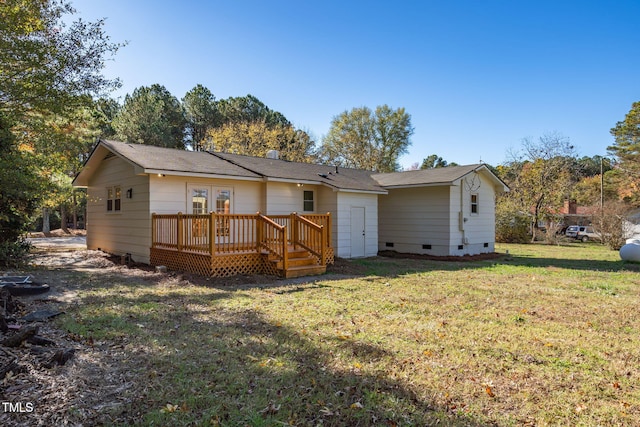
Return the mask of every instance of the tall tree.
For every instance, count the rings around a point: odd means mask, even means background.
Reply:
[[[633,194],[625,197],[635,205],[640,206],[640,197],[639,193],[640,187],[640,102],[635,102],[623,121],[619,121],[614,128],[611,129],[611,133],[615,139],[615,143],[607,148],[612,155],[616,156],[619,161],[619,167],[624,173],[624,181],[621,188],[634,189]]]
[[[281,113],[270,109],[262,102],[254,96],[250,94],[244,97],[232,97],[218,101],[217,105],[221,116],[221,124],[243,122],[263,122],[268,126],[275,126],[277,125],[288,126],[292,125]]]
[[[269,126],[263,121],[255,121],[253,122],[244,122],[228,123],[220,127],[212,129],[208,132],[205,148],[209,150],[264,157],[269,150],[277,150],[281,159],[290,161],[309,162],[315,160],[314,153],[315,143],[306,132],[294,129],[293,126]]]
[[[118,87],[120,81],[107,79],[100,73],[107,57],[114,55],[122,45],[111,43],[103,30],[104,20],[89,22],[79,20],[67,25],[66,15],[72,15],[76,12],[68,2],[53,0],[2,0],[0,4],[0,108],[8,118],[32,109],[53,111],[57,112],[87,101],[87,96],[106,92]]]
[[[218,110],[215,97],[210,90],[198,83],[193,89],[186,93],[182,100],[182,104],[184,109],[186,122],[186,137],[188,144],[194,150],[199,151],[203,149],[203,144],[208,130],[212,129],[220,125],[222,121],[222,117]]]
[[[143,86],[135,89],[133,93],[125,96],[124,104],[113,121],[113,126],[116,131],[116,137],[122,141],[173,148],[185,148],[184,134],[186,123],[183,110],[179,101],[162,85],[156,84],[147,87]]]
[[[522,141],[522,153],[516,153],[508,167],[497,168],[502,174],[501,178],[509,185],[511,191],[502,196],[499,202],[507,204],[517,211],[518,216],[523,213],[529,217],[532,230],[532,238],[535,239],[535,232],[542,220],[551,218],[559,211],[569,193],[575,178],[574,172],[571,167],[575,157],[574,147],[567,138],[557,133],[551,133],[542,136],[537,140],[527,138]]]
[[[83,105],[89,105],[92,97],[109,91],[119,86],[119,81],[106,79],[101,73],[107,58],[115,54],[122,45],[111,43],[103,30],[104,21],[90,22],[79,20],[69,24],[70,17],[75,11],[68,2],[55,0],[2,0],[0,5],[0,134],[2,153],[0,160],[0,185],[2,189],[0,221],[0,243],[8,243],[26,229],[30,217],[40,202],[43,191],[51,177],[41,159],[47,158],[34,141],[46,139],[50,129],[40,126],[41,118],[53,114],[64,115]]]
[[[392,109],[386,105],[376,107],[375,113],[367,107],[354,108],[350,111],[346,111],[335,117],[332,121],[328,135],[323,139],[321,154],[325,162],[347,167],[357,168],[381,172],[390,172],[399,170],[398,160],[401,155],[407,153],[408,148],[411,144],[410,137],[413,133],[410,115],[406,113],[404,108]]]
[[[454,162],[449,163],[441,157],[436,155],[437,154],[432,154],[423,160],[422,165],[421,163],[420,169],[429,169],[445,167],[450,166],[457,166],[458,164]]]

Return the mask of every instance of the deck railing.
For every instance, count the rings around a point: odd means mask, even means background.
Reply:
[[[283,269],[286,270],[288,266],[288,250],[287,227],[279,224],[267,217],[258,213],[257,215],[258,229],[258,250],[266,250],[273,258],[282,263]]]
[[[325,265],[325,254],[327,238],[327,233],[324,232],[324,226],[317,224],[306,218],[294,213],[291,216],[291,229],[292,239],[293,245],[302,247],[318,258],[321,265]]]
[[[326,248],[331,246],[331,219],[330,214],[299,215],[295,213],[288,215],[265,216],[261,214],[217,214],[213,212],[209,214],[152,214],[152,248],[164,249],[203,254],[214,256],[244,252],[254,252],[267,251],[275,258],[286,263],[288,245],[301,247],[313,254],[324,264]]]

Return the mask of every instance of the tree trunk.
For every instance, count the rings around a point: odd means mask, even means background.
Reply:
[[[49,209],[45,206],[42,211],[43,222],[42,223],[42,229],[43,233],[48,233],[52,230],[50,228],[50,224]]]
[[[72,213],[73,228],[76,229],[78,228],[78,224],[77,205],[77,200],[76,193],[77,192],[73,191],[72,204],[73,202],[73,215]]]
[[[69,234],[69,231],[67,225],[67,210],[65,205],[63,204],[61,207],[61,229],[62,229],[64,233]]]

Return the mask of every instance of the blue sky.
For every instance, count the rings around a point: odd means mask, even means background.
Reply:
[[[502,164],[509,158],[508,151],[519,150],[523,138],[534,138],[554,132],[569,138],[581,156],[606,155],[606,147],[614,142],[608,131],[627,114],[633,102],[640,100],[640,0],[594,1],[515,1],[511,0],[421,1],[318,1],[71,0],[81,19],[107,18],[104,31],[116,42],[129,41],[103,71],[107,77],[120,77],[124,86],[112,96],[122,98],[139,86],[160,83],[179,99],[198,83],[208,87],[218,99],[252,94],[321,142],[335,116],[354,107],[384,105],[406,108],[415,129],[409,154],[399,159],[405,168],[435,153],[449,162]]]

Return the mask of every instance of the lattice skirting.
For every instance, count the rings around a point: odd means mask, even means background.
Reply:
[[[153,248],[150,251],[150,264],[153,266],[163,265],[172,270],[181,271],[185,271],[205,276],[226,277],[237,275],[266,274],[273,274],[277,275],[277,271],[273,269],[268,269],[272,263],[267,262],[266,257],[257,253],[247,253],[218,256],[212,257],[206,254],[202,254],[183,252],[179,252],[172,250]]]
[[[150,253],[150,263],[152,266],[165,265],[169,270],[185,271],[206,276],[212,276],[213,272],[211,262],[211,257],[206,254],[189,253],[163,249],[151,248]]]
[[[221,277],[227,277],[237,275],[263,274],[265,261],[260,253],[242,253],[244,254],[224,255],[218,255],[212,258],[212,276]]]
[[[226,277],[237,275],[263,274],[280,275],[274,263],[269,261],[267,255],[251,252],[229,255],[219,255],[212,257],[206,254],[190,253],[164,249],[150,248],[150,264],[154,266],[163,265],[172,270],[185,271],[205,276]],[[334,248],[328,248],[325,253],[326,264],[334,264]]]

